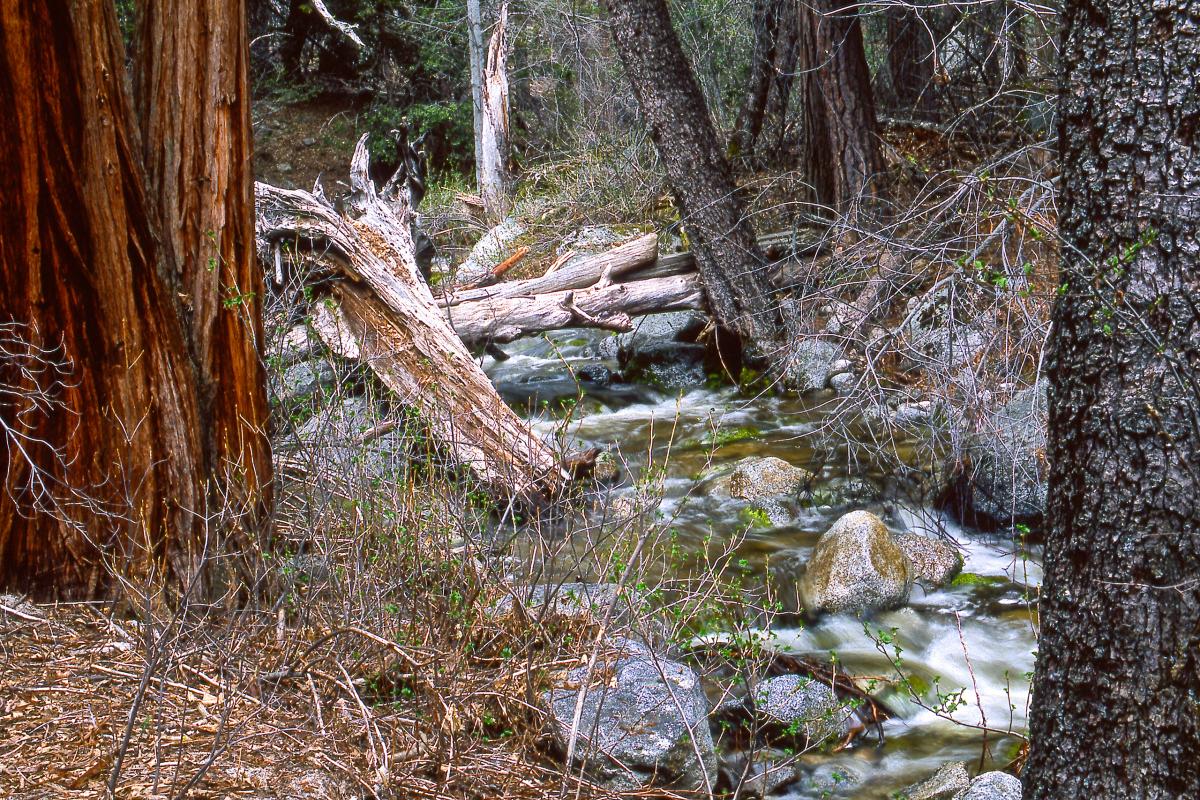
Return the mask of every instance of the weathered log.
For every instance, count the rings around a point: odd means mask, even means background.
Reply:
[[[657,235],[647,234],[600,254],[584,257],[546,275],[526,280],[509,282],[482,288],[451,290],[437,299],[440,306],[447,307],[478,300],[516,297],[591,287],[606,275],[614,281],[653,263],[657,256]]]
[[[331,273],[323,283],[332,295],[317,304],[318,312],[331,315],[317,330],[333,350],[361,360],[406,404],[412,406],[457,463],[471,468],[481,480],[502,493],[526,496],[557,488],[563,477],[557,458],[503,402],[436,304],[416,265],[407,216],[413,213],[400,198],[389,205],[380,199],[368,174],[366,135],[359,140],[351,165],[351,194],[348,205],[358,219],[343,219],[324,198],[305,191],[279,189],[258,182],[256,189],[260,253],[288,240],[310,243]]]
[[[470,344],[504,343],[529,335],[557,329],[588,327],[619,331],[633,330],[631,316],[680,310],[705,308],[704,291],[697,275],[692,274],[622,283],[598,285],[590,288],[511,297],[494,297],[458,304],[447,309],[453,328],[462,340]]]

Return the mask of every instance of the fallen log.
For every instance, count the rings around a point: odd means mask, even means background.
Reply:
[[[351,165],[351,195],[347,205],[358,217],[350,220],[339,215],[324,196],[299,190],[285,190],[259,183],[255,187],[260,256],[268,264],[285,241],[305,245],[328,273],[317,277],[327,295],[317,299],[318,333],[333,351],[362,361],[406,404],[413,408],[453,459],[500,493],[525,497],[557,490],[564,476],[556,456],[502,400],[436,303],[416,264],[408,217],[413,213],[401,197],[387,204],[379,196],[369,176],[365,134],[358,142]]]
[[[681,310],[705,308],[704,293],[698,275],[692,274],[595,286],[590,288],[510,297],[492,297],[454,305],[446,310],[455,332],[467,344],[505,343],[526,336],[558,329],[588,327],[619,331],[633,330],[632,316]]]
[[[657,256],[657,235],[648,234],[599,254],[583,257],[545,275],[535,278],[498,284],[480,288],[452,290],[437,298],[439,305],[449,307],[480,300],[518,297],[590,287],[606,276],[615,280],[653,264]]]

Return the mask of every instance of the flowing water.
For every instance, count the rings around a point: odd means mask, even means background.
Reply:
[[[616,366],[597,357],[595,344],[604,334],[571,332],[509,345],[510,358],[500,363],[488,358],[484,366],[506,398],[518,408],[537,410],[534,426],[542,434],[568,435],[575,446],[619,447],[628,474],[635,476],[649,463],[663,466],[661,515],[670,519],[685,546],[701,547],[706,537],[739,542],[737,556],[744,559],[752,579],[763,580],[770,558],[793,553],[801,562],[818,538],[843,512],[862,507],[882,514],[893,530],[948,536],[958,543],[965,561],[964,576],[951,586],[927,592],[917,586],[907,607],[871,616],[869,637],[861,620],[845,615],[826,615],[811,626],[776,629],[776,645],[792,653],[826,658],[833,651],[850,674],[894,676],[891,648],[882,654],[876,640],[881,630],[901,646],[902,669],[932,702],[937,692],[961,694],[961,705],[950,713],[938,714],[895,692],[885,700],[898,713],[884,724],[884,743],[865,742],[837,753],[804,755],[809,774],[783,796],[797,798],[881,798],[927,776],[948,760],[965,760],[979,767],[986,745],[988,769],[1002,766],[1015,755],[1019,739],[968,726],[1024,732],[1035,646],[1034,621],[1028,600],[1042,580],[1038,551],[1020,552],[1012,537],[969,529],[933,509],[867,499],[849,506],[791,504],[771,515],[770,525],[747,525],[747,503],[706,494],[696,476],[749,455],[776,456],[817,473],[828,486],[852,486],[858,477],[885,478],[868,458],[855,464],[856,443],[843,437],[840,445],[828,446],[829,400],[745,396],[732,387],[671,391],[627,383],[603,387],[573,378],[601,365]],[[554,412],[578,399],[578,407],[565,425]],[[634,493],[632,485],[615,493]]]

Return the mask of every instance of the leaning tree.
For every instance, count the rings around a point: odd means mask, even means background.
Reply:
[[[1051,339],[1048,522],[1044,583],[1039,604],[1041,631],[1030,718],[1032,749],[1023,777],[1027,800],[1074,797],[1168,799],[1200,796],[1200,553],[1200,90],[1194,78],[1200,70],[1200,6],[1195,0],[1068,2],[1063,17],[1060,105],[1062,280]]]
[[[768,349],[781,342],[782,320],[778,305],[770,295],[766,261],[759,248],[699,85],[672,26],[666,0],[605,0],[612,38],[660,157],[692,247],[713,315],[725,328]]]
[[[244,0],[182,0],[141,4],[133,51],[131,92],[115,9],[111,0],[42,0],[4,4],[0,16],[0,145],[8,165],[0,194],[0,435],[5,454],[0,505],[0,583],[70,595],[95,595],[115,586],[213,597],[222,587],[247,585],[254,577],[253,553],[266,523],[271,481],[264,371],[256,349],[261,337],[262,284],[254,253],[246,21]],[[217,559],[226,569],[205,569]]]

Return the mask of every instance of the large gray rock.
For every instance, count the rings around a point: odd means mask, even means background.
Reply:
[[[617,653],[598,659],[585,692],[572,767],[584,766],[589,777],[616,791],[636,791],[650,786],[685,791],[703,791],[716,780],[717,759],[707,719],[708,705],[699,676],[688,666],[656,656],[647,648],[625,641]],[[545,695],[556,745],[565,753],[571,736],[577,698],[585,677],[585,666],[570,670],[562,681]]]
[[[800,777],[794,758],[783,752],[757,748],[753,753],[735,753],[722,757],[721,772],[730,786],[738,787],[738,797],[762,798],[772,794],[794,782]]]
[[[760,683],[754,696],[754,705],[759,720],[767,724],[774,733],[798,737],[811,746],[817,746],[829,740],[841,739],[849,733],[854,723],[853,710],[840,701],[831,687],[810,677],[790,674],[766,679]]]
[[[874,514],[864,511],[855,511],[843,516],[818,540],[799,583],[800,596],[806,610],[811,613],[822,611],[859,614],[898,606],[907,601],[912,588],[913,574],[910,559],[897,544],[883,522]]]
[[[843,360],[843,352],[836,344],[825,340],[813,338],[800,340],[792,346],[785,369],[785,382],[789,387],[800,393],[822,390],[828,387],[830,378],[836,371],[835,366]]]
[[[971,781],[970,787],[954,796],[954,800],[1021,800],[1023,794],[1021,781],[1012,775],[1002,772],[994,771],[981,774]]]
[[[336,381],[336,376],[332,367],[327,361],[316,359],[296,363],[286,368],[278,378],[272,381],[275,395],[280,403],[288,405],[306,400],[316,395],[324,388],[332,386]]]
[[[1002,522],[1038,519],[1043,515],[1046,507],[1047,469],[1044,458],[1048,418],[1046,382],[1018,392],[1009,402],[988,418],[983,431],[973,438],[970,448],[970,456],[974,466],[970,479],[970,500],[975,512]]]
[[[518,214],[513,214],[484,234],[477,242],[469,255],[457,269],[456,277],[457,283],[464,284],[479,280],[490,274],[491,270],[511,255],[514,243],[529,230]]]
[[[987,345],[990,338],[985,321],[971,317],[972,309],[977,305],[969,288],[949,284],[932,293],[910,299],[906,311],[906,322],[898,331],[902,368],[938,373],[951,373],[970,363]]]
[[[950,800],[957,795],[967,790],[970,785],[970,779],[965,762],[952,762],[943,765],[929,778],[904,790],[900,795],[909,800]]]
[[[934,587],[940,587],[950,582],[962,569],[963,559],[955,547],[944,541],[911,533],[903,533],[893,536],[895,541],[908,557],[912,565],[914,579]]]
[[[672,389],[703,385],[707,378],[704,365],[708,349],[703,345],[695,342],[708,323],[708,317],[701,312],[680,311],[645,316],[638,319],[632,331],[601,340],[598,349],[602,357],[617,360],[627,378],[642,380]]]

